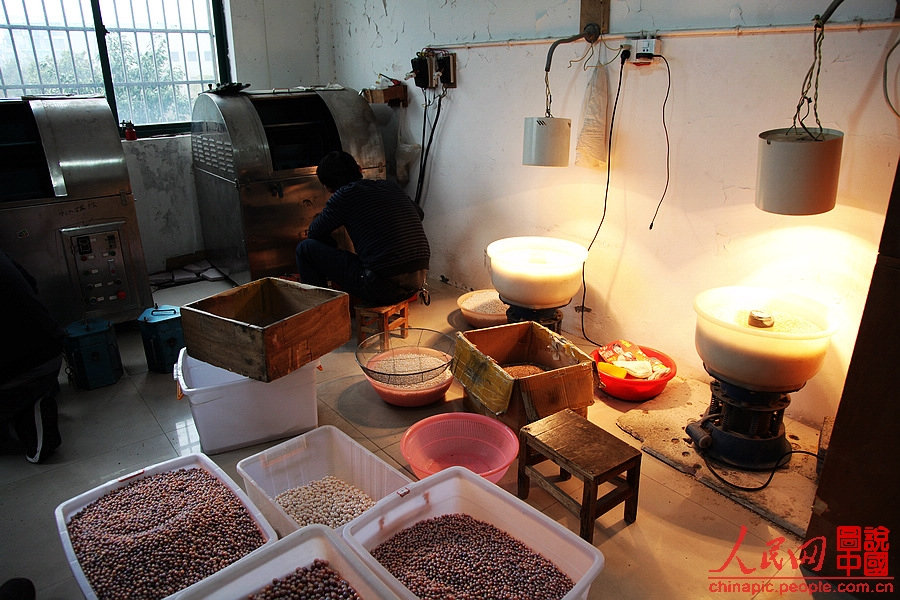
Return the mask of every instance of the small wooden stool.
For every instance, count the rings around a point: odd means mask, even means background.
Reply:
[[[566,409],[520,428],[519,436],[520,444],[518,464],[518,497],[524,499],[528,497],[531,478],[569,510],[580,517],[580,537],[592,543],[595,521],[600,516],[621,502],[625,502],[624,517],[627,524],[636,520],[641,457],[641,452],[569,409]],[[557,482],[568,479],[572,473],[583,481],[583,491],[581,504],[557,486]],[[560,467],[560,476],[545,476],[532,466],[550,459]],[[599,485],[609,482],[617,486],[598,499]]]
[[[393,305],[381,306],[367,306],[355,305],[355,311],[358,343],[377,333],[384,333],[386,337],[392,329],[409,327],[409,304],[417,299],[417,294]]]

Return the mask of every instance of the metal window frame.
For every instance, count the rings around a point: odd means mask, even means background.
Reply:
[[[229,48],[227,39],[224,0],[210,0],[212,12],[214,44],[217,57],[219,83],[231,83]],[[113,81],[105,36],[108,32],[103,22],[100,7],[100,0],[90,0],[92,8],[95,28],[105,88],[105,94],[115,118],[119,120]],[[158,124],[140,125],[134,125],[139,136],[164,135],[168,134],[183,133],[190,131],[190,122],[171,122]],[[171,69],[171,56],[168,64]],[[124,128],[120,133],[124,136]]]
[[[83,32],[85,44],[90,45],[91,29],[94,33],[99,57],[99,67],[103,81],[103,89],[115,119],[120,121],[106,36],[109,32],[103,22],[100,5],[101,0],[89,0],[91,10],[90,15],[78,4],[83,25],[73,25],[69,23],[70,14],[63,12],[64,27],[50,24],[43,3],[44,25],[29,25],[25,27],[10,27],[10,31],[18,29],[27,29],[31,44],[32,61],[38,62],[34,40],[34,31],[45,31],[52,49],[54,40],[53,31],[65,30],[67,36],[66,41],[73,57],[71,32]],[[218,83],[232,83],[224,0],[210,0],[213,50],[216,56]],[[147,124],[136,126],[139,136],[147,136],[190,132],[190,121]],[[99,82],[88,84],[78,80],[79,74],[77,68],[73,68],[75,80],[72,87],[85,89],[84,93],[97,94]],[[187,78],[184,82],[164,82],[168,92],[177,98],[179,86],[197,85],[198,81]],[[16,64],[24,90],[25,84],[17,47],[13,42],[13,50],[16,54]],[[169,31],[168,14],[166,25],[162,33],[167,37],[176,30]],[[186,57],[182,29],[178,33],[182,36],[181,51]],[[201,68],[200,81],[210,74]],[[173,69],[173,61],[169,55],[167,69]],[[54,50],[54,68],[59,69]],[[98,66],[91,60],[90,68],[94,70]],[[135,3],[141,0],[132,0],[132,10]],[[124,136],[124,128],[120,128],[120,134]],[[89,87],[97,91],[89,91]]]

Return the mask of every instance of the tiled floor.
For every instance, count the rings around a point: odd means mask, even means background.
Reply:
[[[133,323],[117,327],[118,344],[126,373],[116,384],[90,391],[75,390],[62,373],[59,401],[63,445],[47,463],[34,466],[18,456],[0,456],[0,582],[16,575],[34,580],[40,600],[81,598],[81,594],[64,556],[53,511],[60,503],[105,482],[143,467],[200,449],[187,399],[178,400],[172,375],[148,371],[138,327]],[[781,558],[800,541],[749,511],[646,454],[642,464],[637,522],[626,526],[621,505],[598,519],[593,542],[605,555],[605,567],[593,585],[589,598],[775,598],[777,593],[728,592],[736,582],[763,585],[771,576],[788,577],[800,575],[786,564],[779,572],[769,562],[772,541],[784,536]],[[399,438],[410,424],[433,413],[462,410],[462,389],[456,381],[443,402],[425,408],[403,409],[383,403],[366,381],[354,358],[355,339],[322,358],[322,370],[317,373],[318,422],[336,426],[399,469],[407,468],[399,451]],[[431,282],[432,304],[411,307],[411,325],[449,332],[468,328],[454,304],[461,291],[439,282]],[[589,411],[589,419],[637,448],[638,442],[614,425],[620,413],[636,406],[597,399]],[[179,305],[220,291],[224,284],[207,282],[157,291],[156,303]],[[528,502],[570,530],[578,532],[578,520],[541,489],[532,489]],[[238,461],[277,442],[273,442],[211,456],[238,484],[242,481],[235,468]],[[717,580],[715,575],[742,576],[738,559],[759,579]],[[515,494],[515,463],[500,485]],[[744,527],[747,531],[736,555],[728,562]],[[566,337],[579,344],[580,338],[567,332]]]

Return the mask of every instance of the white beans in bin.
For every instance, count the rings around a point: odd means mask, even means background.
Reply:
[[[283,537],[305,525],[316,523],[338,528],[369,509],[375,502],[410,483],[410,479],[334,426],[324,425],[244,459],[237,464],[237,470],[243,479],[247,493],[279,535]]]

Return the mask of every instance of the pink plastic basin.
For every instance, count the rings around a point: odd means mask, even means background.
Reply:
[[[518,453],[518,438],[513,430],[496,419],[473,413],[460,412],[435,415],[421,420],[407,429],[401,441],[401,452],[417,477],[421,479],[452,466],[465,467],[495,484],[501,480]]]

